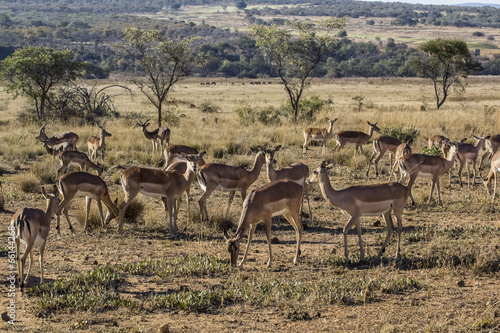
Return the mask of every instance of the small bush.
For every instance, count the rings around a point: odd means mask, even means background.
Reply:
[[[441,149],[436,146],[434,146],[430,149],[429,150],[427,146],[423,146],[422,149],[423,154],[427,155],[443,157],[443,155]]]
[[[420,131],[416,129],[413,125],[412,125],[404,129],[404,128],[400,127],[393,127],[395,128],[383,127],[381,128],[380,135],[389,136],[395,137],[396,138],[400,140],[401,142],[406,143],[409,145],[412,145],[416,138],[420,135]]]
[[[484,35],[485,34],[479,31],[475,31],[477,32],[473,32],[472,35],[472,36],[477,37],[483,37]]]
[[[27,193],[37,193],[39,189],[40,184],[38,180],[32,173],[25,175],[21,176],[20,183],[20,188],[22,192]]]
[[[201,103],[199,107],[202,112],[207,113],[216,113],[220,112],[220,107],[216,105],[215,105],[208,101],[205,101]]]

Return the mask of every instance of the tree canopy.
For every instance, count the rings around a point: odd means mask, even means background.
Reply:
[[[433,81],[437,109],[439,109],[446,100],[449,94],[449,89],[453,86],[458,93],[465,91],[465,80],[469,73],[483,69],[480,63],[474,60],[465,42],[461,40],[434,39],[423,43],[419,49],[429,56],[412,60],[412,65],[418,74]]]
[[[69,50],[57,51],[50,47],[26,47],[15,51],[12,55],[4,59],[0,64],[0,77],[7,82],[6,90],[13,93],[14,98],[20,95],[26,97],[30,100],[34,101],[38,119],[44,119],[44,110],[52,95],[51,92],[54,87],[58,85],[62,85],[75,79],[80,76],[86,65],[82,62],[74,61],[73,52]]]

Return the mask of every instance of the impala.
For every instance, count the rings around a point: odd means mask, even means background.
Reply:
[[[303,195],[303,187],[295,182],[287,180],[281,180],[268,183],[258,189],[251,191],[245,199],[237,230],[233,238],[228,239],[226,231],[224,235],[227,243],[227,247],[230,254],[230,262],[232,266],[236,266],[240,250],[240,242],[247,229],[250,229],[247,246],[242,260],[239,264],[240,268],[245,263],[250,246],[257,224],[262,221],[265,223],[266,236],[269,250],[269,259],[267,264],[270,268],[272,262],[271,241],[270,237],[271,231],[272,217],[283,214],[295,230],[297,239],[296,254],[293,261],[294,265],[298,262],[300,254],[300,248],[303,229],[299,213]]]
[[[229,193],[229,197],[228,206],[225,215],[227,219],[235,191],[239,190],[243,201],[245,199],[248,188],[256,181],[260,174],[262,167],[265,162],[264,148],[259,145],[258,150],[253,166],[251,170],[247,170],[241,167],[221,164],[211,163],[206,164],[199,168],[198,173],[198,181],[204,192],[199,201],[200,212],[202,220],[209,220],[206,201],[214,191],[218,189]]]
[[[87,141],[88,149],[88,154],[92,160],[97,160],[97,152],[100,151],[102,155],[102,159],[104,160],[105,142],[105,138],[107,137],[111,137],[112,135],[108,132],[106,131],[104,127],[98,124],[97,125],[101,130],[100,137],[95,135],[90,136]]]
[[[482,155],[479,166],[481,167],[485,158],[490,159],[498,150],[500,146],[500,134],[495,134],[497,135],[487,136],[485,137],[486,141],[485,142],[485,148],[486,152]]]
[[[66,132],[49,138],[46,134],[45,132],[45,128],[47,124],[45,124],[40,128],[38,136],[36,138],[43,142],[46,142],[48,146],[52,146],[63,143],[63,142],[67,142],[70,144],[76,149],[79,137],[76,133],[70,132]]]
[[[389,153],[391,170],[389,178],[390,179],[392,175],[392,168],[394,164],[393,161],[393,154],[394,156],[399,145],[401,145],[401,141],[399,139],[389,136],[382,136],[373,141],[373,147],[374,151],[369,161],[368,169],[366,175],[368,179],[369,173],[372,162],[375,158],[375,169],[377,178],[379,177],[378,164],[380,160],[388,150]]]
[[[59,156],[59,160],[62,168],[58,169],[57,174],[56,173],[57,179],[61,175],[64,169],[67,171],[70,166],[79,166],[81,171],[83,171],[84,166],[96,170],[98,176],[102,175],[103,169],[98,163],[94,164],[84,152],[74,151],[63,151]]]
[[[440,157],[414,153],[403,156],[400,161],[400,167],[411,176],[408,184],[409,196],[414,206],[415,203],[412,194],[412,187],[417,176],[432,177],[431,188],[428,203],[430,203],[435,185],[437,184],[438,204],[441,205],[439,177],[449,171],[453,165],[457,154],[458,146],[455,142],[451,143],[446,139],[447,144],[451,146],[447,159]]]
[[[51,147],[47,146],[47,141],[43,142],[43,146],[48,154],[52,156],[53,159],[64,151],[74,151],[74,147],[70,144],[68,142],[64,142],[60,144],[55,145]]]
[[[295,163],[288,167],[278,168],[280,169],[274,169],[274,162],[275,164],[274,156],[275,152],[281,150],[281,145],[277,145],[274,149],[267,149],[264,151],[266,159],[267,173],[269,181],[288,180],[295,182],[304,187],[303,191],[306,198],[309,210],[309,217],[312,221],[312,214],[310,206],[309,196],[308,191],[308,185],[306,181],[309,176],[310,172],[308,166],[302,163]],[[301,202],[301,215],[303,215],[302,211],[303,209],[302,200]]]
[[[488,175],[487,180],[484,181],[484,185],[486,188],[487,192],[491,195],[491,191],[489,187],[492,178],[494,178],[494,187],[493,192],[492,203],[494,202],[496,194],[497,182],[497,175],[500,170],[500,152],[496,152],[492,157],[490,170]]]
[[[58,191],[54,185],[52,193],[47,194],[42,187],[42,194],[47,201],[47,206],[45,212],[39,209],[33,208],[19,208],[13,215],[10,222],[11,226],[10,229],[15,231],[15,255],[18,273],[18,279],[21,291],[23,291],[24,285],[27,284],[33,261],[33,246],[39,246],[40,252],[40,284],[43,284],[43,259],[45,246],[50,230],[50,224],[52,216],[57,209],[59,204]],[[29,253],[30,259],[27,273],[24,279],[24,266]],[[25,243],[26,247],[22,257],[20,257],[21,246],[21,242]]]
[[[478,137],[474,135],[471,136],[478,141],[476,145],[465,143],[461,143],[458,145],[457,158],[460,164],[458,173],[460,185],[462,188],[462,180],[461,178],[464,165],[466,166],[467,175],[468,179],[468,186],[470,189],[470,171],[469,164],[472,164],[473,170],[473,180],[472,184],[474,185],[476,176],[476,163],[480,150],[484,148],[485,138]]]
[[[350,216],[348,223],[344,227],[343,233],[346,261],[350,264],[350,260],[347,243],[347,233],[354,225],[357,231],[360,249],[360,260],[364,258],[363,242],[362,241],[360,219],[363,216],[377,216],[382,215],[387,223],[387,235],[379,254],[382,255],[385,251],[388,242],[392,234],[394,227],[391,215],[393,211],[397,221],[397,225],[398,239],[397,244],[396,257],[399,257],[401,232],[402,226],[402,214],[408,194],[408,188],[401,184],[394,182],[379,184],[359,186],[354,186],[338,191],[332,188],[328,174],[328,170],[332,167],[327,165],[326,161],[323,161],[320,167],[314,171],[308,181],[311,182],[319,182],[322,194],[326,201],[339,208]]]
[[[164,201],[165,206],[169,221],[169,231],[172,238],[177,232],[176,199],[182,195],[192,183],[196,169],[196,161],[204,156],[205,152],[196,155],[187,155],[188,167],[185,174],[181,174],[174,170],[169,171],[147,168],[135,167],[131,167],[122,172],[121,178],[121,182],[125,195],[124,200],[118,208],[118,214],[109,213],[106,217],[106,223],[118,215],[119,219],[119,230],[122,231],[124,216],[126,209],[132,200],[140,193],[146,196],[153,197],[161,197]]]
[[[401,160],[403,156],[407,155],[412,153],[411,147],[407,144],[403,143],[397,147],[395,154],[395,161],[392,167],[391,174],[388,181],[390,181],[393,173],[395,176],[395,180],[400,183],[401,183],[403,179],[407,176],[406,172],[399,167],[400,160]],[[398,175],[396,178],[396,174]]]
[[[335,134],[336,139],[337,143],[334,148],[334,152],[339,151],[347,144],[355,144],[355,155],[359,148],[360,153],[363,153],[362,146],[368,142],[372,136],[374,132],[378,132],[381,130],[377,126],[378,122],[373,124],[367,121],[368,125],[370,126],[368,134],[358,131],[342,131]]]
[[[165,161],[165,163],[163,167],[164,169],[166,168],[174,161],[177,154],[183,153],[187,155],[195,155],[199,154],[198,150],[194,148],[188,146],[182,145],[170,145],[163,150]],[[202,157],[198,161],[198,165],[201,166],[205,164],[205,163]]]
[[[305,156],[307,152],[307,148],[308,144],[312,141],[322,141],[322,155],[325,156],[326,154],[326,144],[327,140],[331,137],[333,130],[333,125],[337,118],[333,120],[326,119],[329,125],[328,128],[306,128],[303,133],[305,140],[303,146],[303,155]]]
[[[435,146],[441,149],[445,146],[448,147],[450,147],[446,145],[442,145],[447,141],[451,141],[449,139],[444,136],[440,135],[434,135],[430,137],[429,136],[427,146],[428,150],[430,150]],[[447,156],[447,154],[443,152],[445,155],[443,156]]]
[[[75,196],[85,196],[86,198],[85,232],[88,234],[88,223],[90,206],[92,199],[96,200],[102,222],[103,229],[106,227],[105,220],[103,214],[101,200],[107,206],[108,210],[117,214],[116,199],[114,203],[111,199],[106,183],[98,176],[83,172],[73,172],[62,175],[57,182],[57,186],[63,198],[56,213],[57,217],[57,224],[56,228],[60,237],[61,234],[59,226],[61,210],[65,216],[72,234],[75,234],[74,230],[69,218],[68,211],[69,204]]]
[[[163,151],[163,146],[165,142],[169,145],[170,134],[170,130],[167,126],[163,126],[152,131],[151,132],[146,129],[149,124],[150,118],[148,118],[145,122],[141,122],[139,118],[137,118],[137,125],[142,128],[144,135],[147,140],[151,140],[153,147],[153,155],[155,154],[155,150],[158,154],[162,154],[158,148],[159,144]]]

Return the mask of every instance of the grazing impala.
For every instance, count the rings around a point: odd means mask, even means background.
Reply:
[[[395,180],[400,183],[401,183],[406,176],[407,176],[406,172],[399,167],[400,160],[401,160],[403,156],[407,155],[412,153],[411,147],[407,144],[403,143],[397,147],[395,155],[395,161],[392,167],[391,174],[388,181],[391,181],[392,175],[393,174],[394,174]],[[396,176],[397,173],[397,178]]]
[[[61,235],[59,226],[61,210],[65,216],[73,236],[75,233],[69,218],[68,211],[69,204],[75,196],[86,196],[86,202],[85,232],[88,234],[88,223],[90,206],[92,199],[96,200],[104,229],[106,226],[103,214],[101,200],[107,206],[108,210],[117,214],[116,199],[114,203],[111,199],[106,183],[98,176],[83,172],[70,172],[72,173],[67,173],[60,177],[57,183],[57,186],[63,198],[56,213],[57,217],[57,223],[56,230],[58,231],[59,237]]]
[[[461,143],[458,145],[457,158],[460,164],[458,173],[460,185],[462,188],[462,180],[461,178],[464,165],[466,166],[467,175],[468,179],[468,187],[470,188],[471,185],[470,180],[470,171],[469,164],[472,164],[473,170],[473,180],[472,184],[475,185],[476,171],[476,163],[480,150],[484,148],[485,138],[478,137],[474,135],[471,136],[478,141],[476,145],[465,143]]]
[[[322,141],[322,155],[325,156],[326,154],[326,144],[327,140],[331,137],[333,130],[333,125],[337,118],[333,120],[326,119],[329,124],[328,128],[306,128],[304,131],[304,138],[305,140],[303,146],[303,155],[305,156],[307,152],[307,148],[308,144],[312,141]]]
[[[204,192],[199,201],[200,212],[202,220],[209,220],[206,202],[213,192],[218,189],[229,193],[229,201],[225,216],[227,218],[234,195],[235,191],[239,190],[243,201],[245,199],[248,188],[256,181],[260,174],[262,167],[265,162],[264,148],[259,145],[257,154],[253,166],[251,170],[247,170],[241,167],[221,164],[211,163],[206,164],[199,168],[198,173],[198,181]]]
[[[146,139],[151,141],[153,146],[153,155],[155,154],[155,150],[159,155],[162,152],[158,148],[159,144],[163,151],[163,146],[165,142],[169,145],[170,130],[167,126],[163,126],[152,131],[151,132],[146,129],[149,124],[150,118],[148,118],[145,122],[141,122],[139,118],[137,118],[137,125],[142,128],[144,135]]]
[[[174,161],[177,154],[183,153],[187,155],[195,155],[199,154],[198,150],[194,148],[188,146],[182,145],[170,145],[163,150],[165,161],[165,165],[164,163],[163,169],[167,168]],[[198,165],[201,166],[205,164],[205,163],[202,157],[198,161]]]
[[[88,157],[84,152],[74,151],[63,151],[59,156],[59,160],[62,168],[58,169],[56,176],[59,178],[65,168],[66,172],[70,166],[79,166],[81,171],[83,171],[84,166],[96,170],[98,176],[102,175],[103,169],[98,163],[94,164]]]
[[[119,230],[122,231],[124,216],[126,209],[133,199],[140,193],[146,196],[153,197],[161,197],[164,201],[166,212],[169,222],[169,229],[171,237],[174,237],[177,231],[176,199],[181,196],[192,183],[197,166],[196,161],[204,156],[205,152],[195,155],[187,155],[188,167],[185,174],[181,174],[174,170],[168,171],[147,168],[135,167],[131,167],[122,172],[121,179],[122,187],[125,193],[124,200],[118,209],[119,225]],[[106,217],[106,224],[117,215],[109,213]]]
[[[374,132],[378,132],[381,130],[377,126],[378,122],[373,124],[367,121],[368,125],[370,126],[368,134],[358,131],[342,131],[335,134],[336,139],[337,143],[334,148],[334,152],[339,151],[347,144],[355,144],[355,155],[358,150],[362,153],[362,146],[368,142],[372,136]]]
[[[269,259],[267,264],[270,268],[272,263],[271,241],[270,237],[271,231],[272,217],[283,214],[295,230],[297,239],[296,254],[292,264],[297,264],[300,254],[300,248],[303,228],[300,219],[299,212],[303,194],[303,187],[295,182],[287,180],[281,180],[268,183],[256,190],[252,190],[244,200],[243,207],[237,230],[233,238],[228,239],[226,232],[224,234],[230,256],[230,262],[232,266],[236,266],[240,250],[240,241],[247,229],[250,229],[247,246],[242,261],[238,264],[241,268],[246,260],[249,249],[257,224],[262,221],[265,223],[265,228],[269,252]]]
[[[377,178],[379,177],[378,164],[380,160],[388,150],[389,153],[391,170],[389,178],[390,179],[392,175],[392,168],[394,164],[393,161],[393,154],[394,156],[399,145],[401,145],[401,141],[399,139],[389,136],[382,136],[373,141],[373,147],[374,151],[369,161],[368,169],[366,175],[368,179],[369,173],[372,162],[375,158],[375,169]]]
[[[414,206],[415,203],[412,194],[412,187],[418,175],[419,176],[433,177],[432,178],[431,188],[428,203],[430,203],[435,185],[437,184],[438,204],[441,205],[439,177],[450,170],[454,163],[458,148],[458,144],[454,142],[450,143],[447,139],[446,143],[451,146],[448,157],[449,158],[445,159],[440,157],[414,153],[403,156],[400,161],[400,168],[404,169],[406,173],[410,174],[410,179],[408,184],[409,196]]]
[[[48,154],[52,156],[53,159],[64,151],[73,151],[74,147],[70,144],[67,142],[63,142],[63,143],[52,146],[52,148],[47,145],[47,141],[43,142],[43,146]]]
[[[295,163],[288,167],[284,167],[279,169],[274,169],[274,162],[275,164],[274,156],[275,152],[281,150],[281,145],[277,145],[274,149],[267,149],[264,151],[266,159],[267,173],[269,181],[288,180],[293,181],[299,184],[304,187],[304,195],[306,198],[309,210],[309,217],[312,221],[312,214],[309,199],[308,189],[308,185],[306,181],[309,176],[310,172],[308,166],[302,163]],[[303,215],[303,205],[301,200],[301,215]]]
[[[41,209],[31,208],[19,208],[13,215],[10,222],[10,229],[14,231],[15,235],[15,255],[18,273],[18,280],[22,292],[25,284],[27,284],[33,261],[33,248],[35,245],[40,247],[40,255],[39,259],[40,265],[40,284],[44,283],[43,272],[43,259],[45,246],[50,230],[50,224],[52,216],[57,209],[59,204],[58,191],[54,185],[52,193],[47,194],[42,187],[42,194],[47,201],[47,205],[45,213]],[[24,279],[24,266],[29,253],[30,259],[27,273]],[[26,247],[22,259],[20,254],[21,248],[21,242],[25,243]]]
[[[393,211],[397,221],[398,240],[397,244],[396,257],[399,257],[401,232],[402,226],[402,215],[408,194],[408,188],[401,184],[394,182],[379,184],[359,186],[354,186],[338,191],[332,188],[328,174],[328,170],[332,167],[327,165],[326,161],[323,161],[320,167],[314,171],[308,181],[311,182],[319,182],[322,194],[326,201],[342,210],[351,216],[343,231],[346,260],[349,264],[350,260],[347,243],[347,235],[349,230],[354,226],[356,227],[359,241],[360,251],[360,259],[364,259],[363,241],[362,243],[360,218],[363,216],[376,216],[383,215],[387,225],[387,235],[379,254],[382,255],[385,251],[388,242],[392,234],[394,227],[391,215]]]
[[[64,142],[68,142],[75,150],[76,148],[79,137],[76,133],[70,132],[66,132],[49,138],[46,134],[45,132],[45,128],[47,124],[45,124],[40,128],[38,136],[36,138],[43,142],[46,142],[48,146],[54,146],[60,144]]]
[[[486,188],[487,192],[491,195],[491,191],[489,185],[493,177],[494,179],[494,186],[492,199],[492,203],[494,202],[496,194],[497,183],[498,173],[500,170],[500,152],[496,152],[492,157],[490,170],[486,180],[484,181],[484,185]]]
[[[104,127],[98,124],[97,125],[101,130],[101,132],[100,137],[95,135],[93,135],[87,140],[88,150],[88,154],[92,160],[97,160],[97,152],[100,151],[102,155],[102,159],[104,160],[105,142],[105,137],[111,137],[112,135],[108,132],[106,131]]]

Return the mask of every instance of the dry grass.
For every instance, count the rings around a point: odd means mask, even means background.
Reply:
[[[193,186],[189,220],[185,201],[181,204],[178,222],[181,233],[178,239],[170,240],[164,209],[159,199],[140,196],[121,237],[116,230],[116,220],[112,221],[106,234],[97,230],[93,236],[83,236],[83,227],[75,223],[78,236],[71,238],[63,220],[62,238],[50,237],[46,252],[46,291],[61,294],[56,300],[36,294],[20,301],[18,330],[65,331],[76,328],[91,331],[152,331],[165,322],[175,331],[231,331],[307,330],[328,331],[478,331],[498,327],[500,236],[497,207],[492,204],[483,186],[478,184],[471,190],[458,188],[456,174],[449,185],[447,176],[441,178],[443,206],[427,205],[429,182],[419,178],[414,187],[415,207],[407,206],[403,217],[402,258],[398,262],[393,258],[395,239],[390,243],[387,256],[376,256],[385,236],[385,225],[377,226],[378,217],[362,218],[363,237],[368,258],[352,266],[345,265],[341,233],[347,217],[325,203],[316,184],[310,186],[313,218],[304,234],[301,263],[294,268],[291,263],[295,235],[288,223],[272,233],[278,242],[273,245],[275,267],[266,269],[267,251],[262,227],[258,227],[245,270],[235,270],[228,267],[222,229],[237,223],[242,199],[236,194],[228,220],[223,218],[227,203],[227,193],[215,192],[208,200],[211,222],[200,222],[197,200],[202,193],[199,186]],[[413,124],[421,133],[412,148],[418,152],[431,134],[443,134],[454,139],[498,133],[500,120],[497,108],[500,103],[499,78],[471,78],[465,96],[451,98],[440,111],[433,110],[432,88],[429,82],[416,79],[349,79],[334,81],[316,80],[306,94],[332,100],[311,123],[284,123],[280,126],[241,125],[234,110],[242,105],[279,107],[287,101],[282,87],[275,83],[265,87],[245,85],[243,80],[227,81],[215,78],[216,86],[201,86],[196,78],[179,83],[172,97],[180,101],[173,114],[184,115],[172,130],[171,143],[192,145],[207,152],[207,162],[219,162],[249,167],[254,163],[251,147],[284,145],[276,157],[279,167],[300,161],[314,169],[323,161],[320,145],[309,146],[308,159],[302,158],[303,128],[324,125],[326,118],[339,118],[333,130],[368,130],[366,121],[378,122],[380,126],[405,128]],[[46,207],[39,193],[39,185],[50,183],[58,166],[35,139],[40,124],[19,124],[14,114],[22,108],[22,100],[8,102],[0,113],[5,122],[0,133],[0,156],[5,209],[11,212],[22,206]],[[141,113],[154,119],[154,111],[140,96],[133,99],[124,96],[114,101],[123,118],[106,120],[105,127],[113,135],[108,139],[103,178],[108,184],[112,198],[123,198],[119,177],[122,170],[133,165],[156,167],[164,163],[161,156],[151,156],[151,145],[130,115]],[[372,145],[365,146],[363,155],[354,157],[351,146],[332,156],[333,140],[329,140],[326,159],[337,162],[330,176],[334,188],[383,181],[364,177]],[[80,134],[79,150],[86,151],[85,138],[99,131],[94,127],[48,122],[48,135],[70,130]],[[81,220],[85,199],[77,198],[70,211],[71,220]],[[205,101],[218,105],[221,111],[213,114],[203,113],[196,106]],[[355,112],[352,97],[361,95],[370,107]],[[353,232],[349,237],[350,251],[355,259],[359,253],[357,238]],[[80,289],[89,287],[95,295],[103,295],[103,300],[81,297]],[[389,175],[388,158],[381,160],[383,180]],[[39,271],[35,264],[29,286],[38,284]],[[0,277],[6,278],[7,262],[3,259],[0,263]],[[264,169],[253,188],[267,182]],[[94,203],[92,224],[99,225],[100,221]],[[117,282],[107,289],[108,278]],[[0,287],[0,293],[7,293],[5,284]],[[428,111],[417,111],[423,103]],[[86,287],[85,280],[91,278],[93,282]],[[1,91],[0,100],[8,100]],[[4,233],[0,240],[8,242]]]

